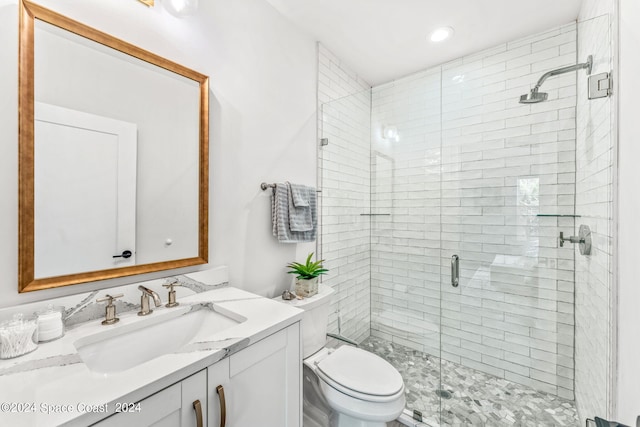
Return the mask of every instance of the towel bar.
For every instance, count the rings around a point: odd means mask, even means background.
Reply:
[[[276,186],[276,184],[267,184],[266,182],[262,182],[260,186],[263,191],[265,191],[269,188],[275,188]]]
[[[260,186],[260,188],[264,191],[265,191],[269,188],[275,188],[276,186],[276,184],[275,183],[269,184],[265,182],[262,182]],[[321,190],[317,190],[315,191],[319,193],[323,191]]]

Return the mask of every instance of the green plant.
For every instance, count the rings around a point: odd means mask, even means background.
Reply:
[[[323,274],[327,274],[328,269],[323,268],[322,263],[324,260],[317,261],[315,262],[311,262],[311,258],[313,257],[313,253],[310,253],[307,258],[305,264],[302,264],[297,262],[293,262],[287,265],[291,270],[286,273],[291,274],[297,274],[296,279],[303,279],[307,280],[315,278]]]

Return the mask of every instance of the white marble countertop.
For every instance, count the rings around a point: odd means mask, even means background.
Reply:
[[[47,343],[41,343],[34,352],[14,359],[0,361],[0,426],[51,426],[58,425],[85,426],[98,421],[113,413],[116,402],[136,402],[207,367],[223,358],[300,320],[302,315],[301,310],[231,287],[225,287],[180,298],[181,307],[195,304],[212,303],[215,310],[223,312],[227,311],[247,320],[187,345],[179,351],[161,356],[119,373],[113,374],[99,374],[91,372],[81,359],[74,345],[81,338],[96,333],[142,322],[153,316],[161,316],[173,308],[158,307],[150,316],[138,317],[135,312],[119,313],[120,322],[110,326],[102,326],[99,321],[91,321],[68,330],[63,338]]]

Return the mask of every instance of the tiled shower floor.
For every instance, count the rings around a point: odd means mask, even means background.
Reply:
[[[433,426],[485,426],[490,427],[514,426],[541,427],[564,426],[579,427],[578,416],[573,402],[469,368],[447,361],[442,361],[442,388],[452,393],[451,399],[442,399],[442,409],[440,405],[440,399],[435,392],[440,386],[440,358],[377,338],[370,337],[359,346],[381,356],[398,369],[404,380],[407,391],[407,406],[410,410],[417,409],[423,413],[424,421]]]

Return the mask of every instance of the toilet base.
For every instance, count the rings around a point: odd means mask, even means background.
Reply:
[[[386,427],[388,423],[384,422],[372,421],[367,421],[359,419],[354,418],[348,415],[341,413],[334,412],[331,418],[331,427]]]

